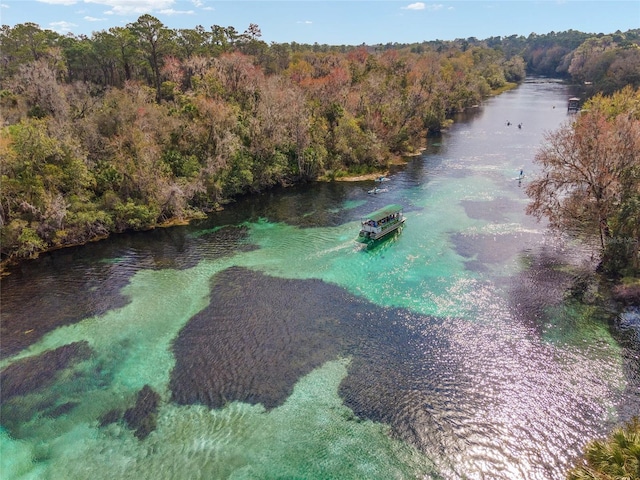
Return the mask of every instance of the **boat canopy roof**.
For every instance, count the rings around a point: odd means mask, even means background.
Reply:
[[[399,212],[403,210],[403,206],[396,204],[390,204],[366,215],[363,218],[363,220],[369,220],[378,221],[391,215]]]

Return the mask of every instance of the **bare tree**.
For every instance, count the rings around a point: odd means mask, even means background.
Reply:
[[[558,130],[546,135],[546,144],[536,155],[535,160],[542,168],[541,175],[528,186],[527,193],[532,199],[527,212],[540,218],[546,217],[554,227],[586,234],[597,234],[603,252],[608,241],[614,234],[611,229],[628,195],[630,172],[637,170],[640,160],[640,112],[637,108],[640,103],[640,90],[634,93],[630,88],[607,101],[600,97],[588,104],[589,110],[580,114],[574,122],[565,124]],[[619,106],[625,102],[628,107],[620,111]],[[635,189],[639,185],[636,178]]]

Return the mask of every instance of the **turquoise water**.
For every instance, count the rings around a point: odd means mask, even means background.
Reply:
[[[629,416],[640,404],[636,344],[610,326],[610,314],[600,307],[583,305],[568,294],[577,277],[590,268],[590,253],[553,236],[524,213],[527,200],[517,173],[534,174],[533,156],[545,133],[568,119],[563,107],[568,90],[558,83],[529,82],[488,102],[428,144],[424,154],[393,170],[385,194],[367,195],[374,182],[337,183],[296,187],[238,201],[206,221],[189,226],[123,236],[89,246],[46,255],[3,278],[1,478],[139,478],[322,479],[456,478],[559,479],[587,441]],[[370,248],[356,242],[360,216],[391,202],[405,205],[405,229]],[[522,131],[505,124],[523,122]]]

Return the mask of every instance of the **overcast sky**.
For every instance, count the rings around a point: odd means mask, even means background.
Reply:
[[[572,29],[588,33],[611,33],[640,27],[640,0],[593,0],[589,1],[559,0],[462,0],[426,2],[380,0],[376,1],[336,0],[332,1],[294,0],[285,1],[263,0],[230,0],[224,1],[202,0],[0,0],[0,19],[2,24],[13,26],[20,23],[32,22],[57,32],[89,35],[93,32],[133,23],[140,15],[148,13],[156,17],[168,28],[192,28],[200,24],[208,30],[212,25],[233,26],[241,33],[253,22],[261,28],[263,41],[282,43],[288,42],[346,45],[389,43],[404,43],[474,37],[482,39],[494,36],[541,34]]]

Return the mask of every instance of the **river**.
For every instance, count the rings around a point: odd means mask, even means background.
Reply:
[[[2,281],[2,402],[0,439],[2,479],[392,479],[561,479],[588,440],[604,434],[640,411],[639,343],[637,333],[622,327],[615,312],[579,299],[594,261],[580,244],[555,236],[526,214],[525,186],[535,173],[534,156],[545,134],[570,118],[566,111],[567,87],[551,80],[532,79],[456,119],[456,123],[439,137],[429,139],[425,152],[392,169],[384,193],[369,195],[373,181],[321,183],[276,190],[240,200],[206,220],[186,226],[118,236],[89,245],[52,252],[16,267]],[[402,204],[407,221],[403,231],[369,249],[355,242],[361,216],[388,203]]]

